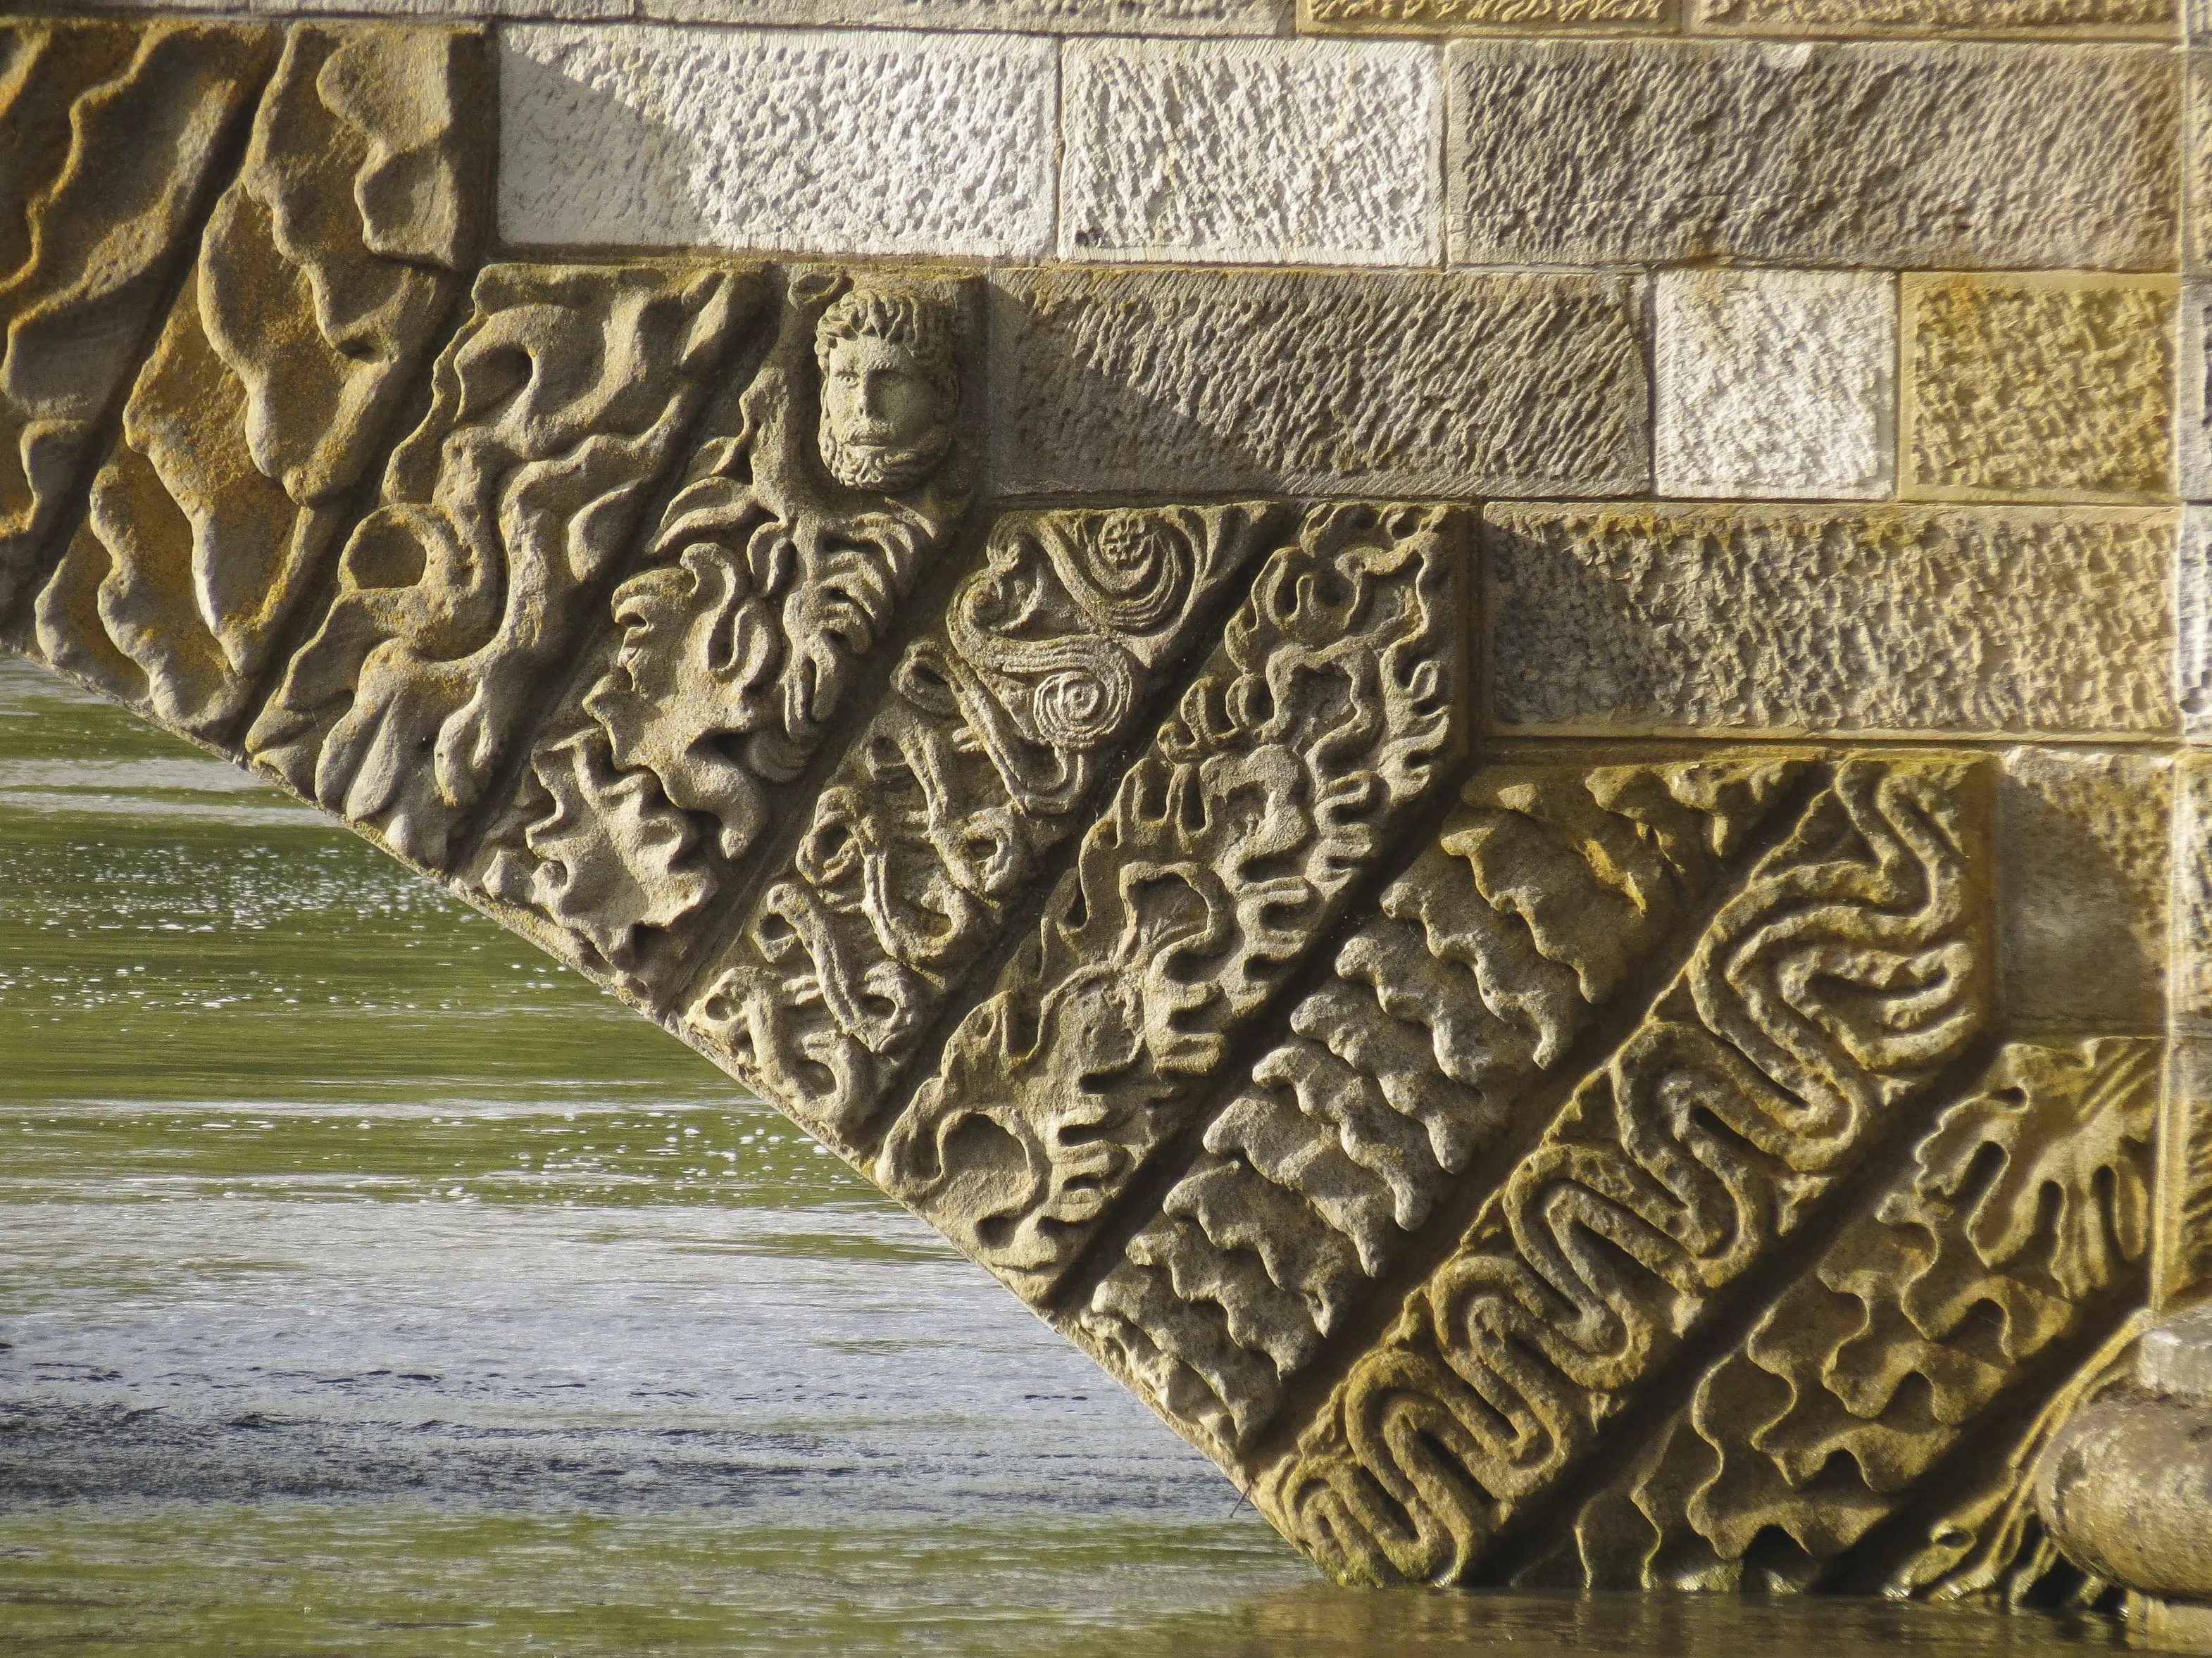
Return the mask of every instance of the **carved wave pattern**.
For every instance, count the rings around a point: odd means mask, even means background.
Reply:
[[[0,26],[0,130],[7,133],[9,165],[0,172],[0,616],[13,604],[77,478],[94,428],[122,386],[188,240],[193,205],[204,186],[215,150],[274,58],[274,32],[210,25],[19,18]]]
[[[1667,1424],[1621,1479],[1580,1508],[1555,1552],[1522,1580],[1601,1587],[1796,1590],[1809,1587],[1913,1495],[1916,1485],[2052,1345],[2080,1333],[2093,1316],[2134,1301],[2150,1235],[2150,1151],[2157,1103],[2157,1043],[2118,1037],[2058,1047],[2020,1043],[2004,1048],[1974,1094],[1943,1111],[1896,1187],[1851,1221],[1807,1273],[1784,1290],[1742,1345],[1700,1376],[1686,1413]],[[1951,1576],[1982,1540],[1955,1521],[1891,1571],[1914,1588]],[[2024,1505],[1987,1502],[1983,1522]],[[2026,1465],[2004,1497],[2025,1492]]]
[[[757,900],[728,963],[712,974],[687,1017],[741,1076],[819,1134],[853,1149],[929,1022],[989,941],[1044,854],[1069,834],[1146,697],[1187,643],[1214,592],[1267,545],[1289,516],[1286,508],[1261,505],[1010,514],[994,525],[981,567],[957,587],[941,625],[909,647],[893,678],[893,694],[848,750],[818,800],[795,853]]]
[[[1274,1415],[1285,1379],[1307,1365],[1427,1220],[1437,1199],[1487,1149],[1528,1084],[1557,1065],[1634,963],[1669,935],[1805,768],[1802,760],[1763,757],[1650,765],[1488,767],[1475,776],[1443,833],[1382,896],[1381,916],[1361,926],[1337,952],[1334,980],[1292,1011],[1293,1036],[1261,1058],[1247,1087],[1206,1129],[1202,1153],[1093,1291],[1076,1324],[1170,1417],[1226,1458],[1243,1451]]]
[[[51,659],[177,727],[214,737],[243,713],[273,641],[326,570],[330,545],[349,523],[349,496],[380,454],[398,399],[430,351],[472,260],[483,213],[483,39],[473,32],[295,26],[257,115],[241,173],[216,202],[185,288],[125,407],[122,441],[94,482],[88,517],[38,602],[39,639]]]
[[[1633,1388],[1665,1361],[1731,1284],[1846,1170],[1869,1136],[1962,1052],[1984,1017],[1985,897],[1972,874],[1985,790],[1973,762],[1845,760],[1790,833],[1716,915],[1686,965],[1612,1059],[1586,1081],[1376,1349],[1362,1357],[1290,1456],[1267,1473],[1264,1494],[1286,1531],[1336,1576],[1365,1581],[1465,1579],[1502,1522],[1557,1480]]]
[[[627,547],[647,495],[667,466],[742,318],[759,300],[750,274],[702,266],[489,266],[478,274],[473,313],[436,364],[429,414],[392,456],[380,505],[354,531],[340,559],[337,597],[246,738],[249,757],[304,794],[380,835],[390,849],[426,867],[444,870],[456,853],[452,839],[532,722],[532,696],[587,627],[599,587]]]
[[[1097,1224],[1154,1151],[1193,1116],[1234,1042],[1335,918],[1354,877],[1391,852],[1410,812],[1450,762],[1461,687],[1455,581],[1457,522],[1447,508],[1345,506],[1310,513],[1296,544],[1273,555],[1177,710],[1127,775],[1047,907],[1038,933],[950,1038],[942,1064],[885,1136],[876,1177],[1031,1301],[1045,1303]]]
[[[647,549],[644,567],[617,586],[610,608],[616,629],[574,703],[550,720],[533,754],[524,807],[504,833],[485,883],[502,899],[538,909],[623,976],[674,975],[683,930],[704,910],[768,827],[774,790],[798,777],[921,574],[941,552],[972,498],[972,463],[964,438],[925,480],[896,495],[845,486],[830,474],[816,446],[815,338],[822,313],[848,288],[844,277],[809,275],[795,280],[775,348],[736,405],[737,425],[703,441]]]

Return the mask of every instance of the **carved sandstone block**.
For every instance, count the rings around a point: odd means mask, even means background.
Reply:
[[[2166,1112],[2160,1128],[2160,1237],[2155,1288],[2162,1301],[2175,1302],[2212,1284],[2212,756],[2200,749],[2185,751],[2176,762],[2172,781],[2167,1020],[2170,1037]]]
[[[46,540],[87,465],[97,459],[87,447],[136,363],[188,240],[216,154],[276,51],[274,32],[248,27],[163,21],[144,24],[23,18],[0,23],[0,621],[35,572]]]
[[[1704,901],[1807,770],[1802,758],[1760,754],[1656,762],[1519,762],[1484,766],[1463,791],[1461,806],[1335,953],[1334,977],[1294,1008],[1288,1038],[1267,1051],[1204,1133],[1204,1145],[1073,1315],[1060,1322],[1194,1441],[1231,1464],[1269,1427],[1290,1382],[1388,1293],[1382,1284],[1441,1206],[1500,1174],[1489,1155],[1534,1086],[1568,1060],[1588,1024]]]
[[[216,738],[241,714],[304,597],[325,576],[333,540],[350,525],[355,489],[380,456],[388,425],[464,286],[484,220],[488,66],[481,35],[446,30],[295,26],[258,112],[240,173],[216,204],[185,288],[125,408],[122,440],[93,483],[89,514],[36,604],[39,644],[51,661],[177,729]]]
[[[2048,1355],[2124,1330],[2142,1294],[2151,1230],[2151,1146],[2159,1094],[2157,1043],[2144,1038],[2108,1038],[2063,1046],[2008,1043],[1967,1096],[1946,1108],[1911,1149],[1910,1164],[1845,1220],[1811,1266],[1780,1287],[1741,1342],[1698,1376],[1686,1407],[1627,1455],[1626,1467],[1528,1553],[1516,1582],[1595,1588],[1796,1591],[1852,1568],[1852,1550],[1911,1503],[1939,1504],[1952,1521],[1875,1549],[1884,1576],[1947,1598],[2035,1576],[2036,1540],[2003,1521],[2026,1509],[2030,1460],[2009,1460],[2009,1490],[1988,1493],[1969,1515],[1944,1501],[1942,1459],[1998,1412],[2020,1412],[2067,1388],[2071,1370],[2050,1371]]]
[[[1916,1108],[1980,1029],[1988,998],[1985,764],[1971,759],[1847,757],[1708,922],[1688,957],[1477,1212],[1457,1247],[1428,1274],[1378,1344],[1358,1357],[1291,1448],[1261,1472],[1258,1500],[1334,1576],[1359,1581],[1467,1581],[1484,1575],[1492,1539],[1575,1469],[1629,1396],[1670,1360],[1778,1242],[1796,1233],[1900,1114]]]
[[[865,26],[1066,34],[1109,33],[1153,36],[1276,34],[1284,32],[1291,16],[1290,0],[642,0],[641,15],[649,19],[799,27]]]
[[[1740,732],[1870,732],[2110,736],[2172,732],[2171,570],[2178,513],[2124,509],[1718,507],[1581,507],[1536,505],[1486,509],[1492,713],[1505,726],[1594,733],[1693,729]]]
[[[1997,795],[1999,918],[2005,1011],[2014,1029],[2147,1033],[2164,1024],[2168,924],[2169,848],[2173,799],[2171,762],[2140,749],[2022,748],[2005,754]]]
[[[1437,168],[1443,98],[1435,54],[1414,44],[1307,41],[1171,42],[1072,42],[1065,50],[1059,251],[1063,258],[1367,264],[1431,264],[1439,253],[1442,195]]]
[[[1301,27],[1319,32],[1422,34],[1522,29],[1532,31],[1664,27],[1672,18],[1677,0],[1299,0],[1298,21]]]
[[[615,586],[601,629],[538,736],[514,806],[484,836],[471,882],[556,931],[571,960],[644,989],[674,972],[705,915],[769,830],[778,802],[816,753],[912,592],[944,549],[971,498],[973,446],[962,419],[962,343],[980,331],[972,283],[869,279],[856,288],[843,272],[815,270],[789,278],[776,341],[747,386],[708,415],[684,476],[637,565]]]
[[[1655,282],[1656,475],[1657,493],[1674,496],[1880,498],[1889,494],[1894,469],[1896,289],[1887,276],[1815,272],[1698,270],[1662,273]]]
[[[980,567],[960,582],[939,623],[904,651],[884,700],[848,747],[785,854],[765,874],[733,940],[699,978],[683,1019],[696,1042],[816,1134],[860,1158],[871,1153],[880,1129],[874,1118],[931,1027],[1036,880],[1047,853],[1082,827],[1093,795],[1114,772],[1120,749],[1201,628],[1214,621],[1215,596],[1287,531],[1291,509],[1265,504],[1006,514],[993,526]]]
[[[1814,264],[2170,268],[2175,247],[2180,78],[2172,53],[2148,46],[2094,46],[2056,52],[1999,45],[1522,41],[1457,41],[1448,51],[1451,115],[1446,167],[1452,260],[1476,264],[1580,264],[1738,258]]]
[[[517,26],[501,30],[499,227],[507,241],[528,244],[648,244],[785,250],[816,256],[911,252],[959,257],[1036,257],[1049,250],[1054,206],[1057,51],[1050,39],[1018,35],[921,34],[867,30],[790,33],[672,27]]]
[[[1628,280],[1564,274],[1394,275],[1121,271],[1009,273],[993,281],[994,474],[1013,492],[1270,489],[1319,495],[1362,490],[1478,495],[1642,494],[1649,486],[1649,401],[1638,287]]]
[[[2159,500],[2173,494],[2174,278],[1996,276],[1946,273],[1904,277],[1905,384],[1902,415],[1905,495],[1929,499]]]
[[[1354,880],[1389,855],[1413,809],[1456,753],[1462,711],[1461,550],[1450,508],[1346,504],[1312,509],[1295,544],[1273,556],[1177,708],[1129,771],[1046,904],[1036,932],[947,1040],[939,1068],[888,1130],[875,1177],[1032,1303],[1044,1305],[1152,1156],[1189,1123],[1223,1067],[1236,1065],[1239,1038],[1340,914]]]
[[[1695,0],[1697,28],[1717,33],[1823,36],[2035,34],[2168,39],[2173,32],[2179,0]]]
[[[379,506],[355,528],[340,560],[336,596],[247,735],[244,747],[254,764],[378,836],[399,856],[443,870],[466,849],[456,842],[535,722],[544,685],[597,613],[650,493],[669,466],[735,331],[761,297],[754,272],[676,264],[590,267],[492,265],[477,276],[472,314],[437,361],[430,410],[391,458]]]

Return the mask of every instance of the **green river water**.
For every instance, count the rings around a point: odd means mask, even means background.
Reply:
[[[1996,1617],[1838,1601],[1348,1593],[1323,1585],[1203,1461],[940,1241],[686,1049],[325,819],[119,713],[0,658],[0,1653],[309,1656],[495,1654],[1176,1654],[1177,1658],[1446,1653],[2039,1653],[2130,1644],[2127,1631],[2100,1618]]]

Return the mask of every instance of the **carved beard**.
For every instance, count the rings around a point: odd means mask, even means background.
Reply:
[[[902,447],[842,439],[825,414],[819,425],[818,438],[823,460],[832,476],[846,487],[890,493],[900,492],[921,481],[941,460],[950,444],[951,434],[947,425],[937,423],[920,442]]]

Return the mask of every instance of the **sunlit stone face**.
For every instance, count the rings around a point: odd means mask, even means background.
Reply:
[[[944,454],[949,438],[949,412],[937,380],[904,344],[866,334],[835,341],[824,358],[821,396],[820,442],[823,459],[833,476],[849,487],[885,490],[900,490],[921,480]]]

